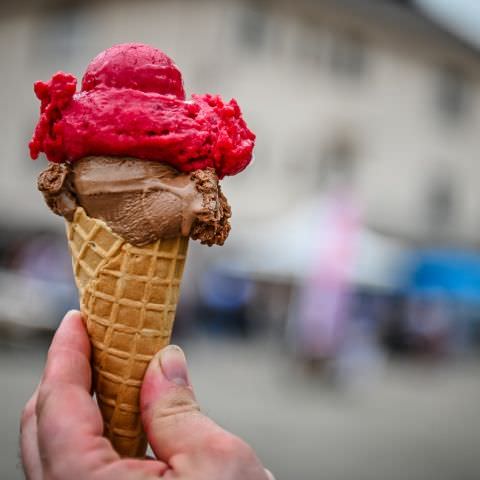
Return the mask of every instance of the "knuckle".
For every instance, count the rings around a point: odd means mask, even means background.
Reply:
[[[22,433],[26,426],[35,415],[35,406],[32,399],[30,399],[24,407],[21,413],[20,430]]]
[[[70,464],[63,459],[60,459],[54,462],[48,460],[44,460],[43,464],[45,468],[44,473],[44,480],[63,480],[71,476],[72,469]]]
[[[146,426],[147,430],[151,430],[155,432],[163,432],[176,429],[183,424],[196,422],[197,418],[200,420],[202,416],[199,411],[198,407],[194,407],[193,405],[187,405],[181,408],[172,408],[156,409],[150,422]]]
[[[43,384],[39,387],[38,396],[35,408],[36,414],[38,416],[40,416],[50,396],[51,396],[52,390],[51,386],[45,383],[46,384]]]
[[[164,398],[162,402],[152,405],[153,418],[154,422],[165,422],[178,421],[183,417],[191,414],[200,412],[200,408],[192,396],[190,392],[175,392],[174,396]]]
[[[253,451],[248,444],[238,437],[227,432],[222,432],[211,435],[206,446],[210,455],[222,459],[232,459],[237,458],[246,461],[250,460],[253,456]]]

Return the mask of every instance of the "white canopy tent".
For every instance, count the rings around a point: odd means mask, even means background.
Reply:
[[[230,267],[234,272],[252,275],[253,277],[272,280],[285,279],[301,280],[311,272],[312,262],[320,244],[333,238],[330,230],[336,227],[330,223],[332,204],[328,197],[319,197],[298,205],[283,215],[273,219],[269,222],[262,221],[261,224],[253,224],[232,236],[233,244],[242,263],[235,263]],[[356,231],[352,234],[353,250],[352,261],[346,266],[348,280],[355,285],[386,289],[395,288],[409,250],[400,242],[372,231],[359,222]]]

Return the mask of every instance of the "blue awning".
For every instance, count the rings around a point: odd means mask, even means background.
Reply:
[[[411,257],[411,267],[407,279],[406,286],[409,293],[424,295],[437,294],[444,294],[458,300],[480,302],[480,255],[472,252],[444,250],[418,251]]]

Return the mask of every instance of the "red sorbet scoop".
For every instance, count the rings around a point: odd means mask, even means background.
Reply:
[[[161,51],[144,44],[118,44],[102,52],[91,61],[87,68],[82,81],[82,91],[89,91],[101,86],[112,88],[128,88],[145,92],[150,92],[162,94],[171,94],[181,99],[186,99],[180,71],[170,58]]]
[[[182,172],[213,167],[220,178],[226,175],[233,175],[244,169],[251,161],[255,135],[248,129],[235,99],[226,103],[218,96],[208,95],[192,95],[192,100],[186,101],[180,72],[171,59],[158,49],[142,44],[123,44],[114,46],[98,55],[89,65],[83,78],[81,93],[76,93],[76,78],[70,74],[59,72],[48,82],[35,82],[34,90],[41,103],[41,115],[29,146],[32,158],[37,158],[40,152],[44,152],[49,160],[56,163],[71,162],[90,155],[128,156],[169,163]]]

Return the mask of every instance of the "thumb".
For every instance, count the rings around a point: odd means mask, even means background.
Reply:
[[[169,345],[155,355],[148,368],[142,385],[140,401],[143,424],[150,444],[157,458],[166,462],[174,455],[182,453],[192,453],[208,444],[211,439],[225,432],[211,420],[200,412],[188,375],[186,360],[183,351],[177,346]]]

